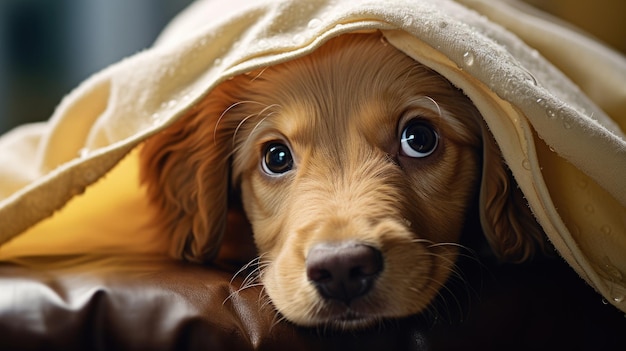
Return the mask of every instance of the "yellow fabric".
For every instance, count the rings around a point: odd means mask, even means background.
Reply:
[[[153,47],[95,74],[65,98],[48,123],[22,127],[0,138],[0,245],[0,259],[24,255],[87,252],[164,252],[167,244],[148,224],[151,209],[137,180],[137,148],[144,139],[173,123],[182,113],[227,78],[309,53],[329,38],[351,32],[381,30],[390,43],[448,78],[471,98],[482,113],[518,183],[545,232],[568,263],[610,302],[625,312],[626,274],[626,149],[626,60],[620,55],[566,27],[555,24],[524,4],[510,0],[422,0],[262,1],[232,0],[224,1],[198,1],[172,22]]]
[[[77,194],[60,210],[53,216],[38,222],[16,240],[5,245],[0,253],[0,257],[64,254],[77,254],[89,252],[110,253],[146,253],[167,254],[167,238],[159,235],[152,224],[154,213],[145,195],[145,190],[139,183],[137,152],[133,152],[124,159],[110,172],[97,181],[82,194]]]

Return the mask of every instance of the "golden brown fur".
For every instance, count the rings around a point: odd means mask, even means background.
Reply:
[[[160,212],[157,219],[165,232],[172,236],[172,255],[194,261],[207,261],[216,256],[225,232],[231,193],[240,194],[260,258],[260,278],[275,307],[286,319],[301,325],[336,325],[355,328],[383,318],[405,316],[423,311],[438,293],[454,268],[460,234],[480,186],[482,221],[489,243],[504,260],[521,261],[531,256],[542,236],[511,178],[473,103],[442,77],[409,58],[373,34],[353,34],[332,39],[310,55],[224,82],[174,125],[148,141],[143,149],[143,177]],[[314,246],[349,242],[361,243],[380,251],[383,265],[368,293],[346,303],[323,297],[307,277],[307,257]],[[440,138],[432,155],[414,159],[403,153],[400,138],[405,127],[416,119],[433,128]],[[273,141],[290,148],[294,165],[283,173],[269,175],[264,157]]]

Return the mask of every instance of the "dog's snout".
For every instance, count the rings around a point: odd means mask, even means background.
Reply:
[[[356,243],[344,243],[340,244],[318,244],[311,249],[306,260],[306,271],[308,279],[313,283],[318,291],[324,298],[338,300],[348,304],[357,297],[364,295],[370,290],[376,278],[383,268],[382,255],[380,251],[370,246]]]

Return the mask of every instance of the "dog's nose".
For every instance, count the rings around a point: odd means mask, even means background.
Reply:
[[[338,300],[348,304],[354,299],[367,293],[371,288],[374,281],[383,268],[382,254],[379,250],[367,245],[352,242],[336,244],[318,244],[310,250],[306,260],[306,271],[308,279],[313,283],[318,291],[324,298]]]

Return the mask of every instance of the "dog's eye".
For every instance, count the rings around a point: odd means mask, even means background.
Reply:
[[[289,147],[281,143],[271,143],[266,146],[262,166],[263,170],[270,175],[278,175],[287,172],[293,168],[293,159]]]
[[[439,136],[432,126],[421,120],[414,120],[409,121],[402,131],[401,138],[401,153],[402,155],[414,158],[422,158],[428,156],[434,152],[438,145]]]

